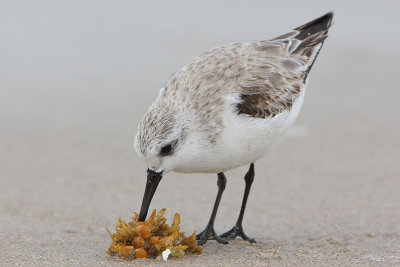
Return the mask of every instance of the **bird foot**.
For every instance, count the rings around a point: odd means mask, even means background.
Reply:
[[[225,244],[229,244],[229,243],[226,239],[221,237],[217,235],[213,227],[207,227],[206,229],[197,235],[196,236],[197,244],[199,245],[203,245],[209,240],[215,240],[220,243]]]
[[[239,236],[244,240],[248,241],[251,243],[256,243],[256,240],[247,236],[244,232],[241,224],[236,224],[232,229],[221,235],[220,234],[220,238],[223,238],[227,240],[232,240]]]

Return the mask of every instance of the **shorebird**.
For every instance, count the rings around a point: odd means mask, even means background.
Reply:
[[[330,12],[285,34],[270,40],[253,41],[223,45],[210,50],[197,57],[173,74],[160,90],[158,97],[141,120],[134,142],[135,151],[145,162],[148,168],[146,185],[139,217],[140,222],[145,220],[151,200],[162,177],[168,172],[172,171],[184,173],[217,173],[218,192],[210,219],[204,231],[197,235],[197,243],[203,246],[210,238],[225,244],[238,236],[251,242],[256,242],[243,232],[242,222],[249,193],[255,175],[253,162],[265,155],[296,119],[300,111],[302,105],[309,73],[328,34],[334,13]],[[224,172],[247,164],[251,165],[244,178],[245,188],[239,216],[233,228],[222,235],[217,235],[214,230],[214,222],[218,208],[226,183]]]

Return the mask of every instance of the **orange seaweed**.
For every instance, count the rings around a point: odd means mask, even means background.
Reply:
[[[135,212],[131,222],[127,223],[119,218],[118,220],[119,224],[115,227],[115,233],[108,232],[112,241],[107,251],[108,255],[116,255],[124,259],[145,258],[154,258],[160,255],[164,250],[169,249],[172,257],[183,257],[186,253],[197,254],[202,254],[202,247],[196,244],[196,237],[195,233],[187,237],[183,232],[179,232],[180,228],[180,215],[176,212],[171,226],[168,225],[164,216],[166,210],[162,209],[157,213],[155,209],[147,221],[143,222],[139,222],[137,213]]]

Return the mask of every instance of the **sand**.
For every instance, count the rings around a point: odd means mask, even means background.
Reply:
[[[12,27],[5,45],[9,52],[3,59],[7,63],[1,74],[0,109],[0,266],[160,266],[181,264],[195,266],[320,266],[349,265],[400,266],[400,137],[400,92],[398,84],[398,36],[394,36],[396,2],[377,6],[365,5],[365,11],[358,10],[358,5],[333,7],[320,5],[311,10],[299,4],[280,26],[273,22],[282,7],[264,7],[239,5],[223,12],[225,5],[219,4],[209,12],[209,23],[199,23],[205,10],[202,6],[140,7],[140,13],[134,5],[110,5],[101,1],[95,12],[88,3],[83,9],[75,10],[72,5],[19,7],[10,3],[2,28]],[[114,229],[118,216],[128,221],[132,211],[139,211],[144,189],[146,168],[133,151],[133,138],[137,124],[169,74],[201,51],[227,42],[271,37],[334,8],[337,13],[333,30],[314,67],[301,115],[295,125],[273,152],[255,164],[256,174],[244,220],[245,233],[257,240],[256,245],[239,240],[223,245],[210,241],[205,246],[203,255],[187,257],[165,263],[157,260],[124,261],[105,255],[110,242],[106,229]],[[209,218],[217,190],[216,175],[168,173],[161,182],[150,208],[167,208],[167,219],[171,220],[175,212],[180,212],[182,229],[188,233],[203,230]],[[226,173],[228,181],[216,220],[216,232],[221,233],[232,227],[238,214],[244,186],[245,166]],[[244,24],[233,19],[241,10],[254,12],[254,25],[248,21]],[[41,14],[36,21],[31,9]],[[268,16],[261,18],[263,8]],[[139,20],[146,23],[134,27]],[[361,30],[354,34],[353,27]],[[228,22],[220,18],[219,11]]]

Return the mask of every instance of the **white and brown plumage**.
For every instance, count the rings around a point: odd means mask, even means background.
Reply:
[[[170,171],[189,173],[197,172],[220,173],[243,165],[252,163],[264,155],[276,141],[296,119],[302,105],[308,75],[327,35],[334,13],[329,13],[272,40],[252,41],[225,45],[210,50],[195,58],[188,64],[173,74],[160,91],[159,95],[141,121],[135,139],[135,149],[140,157],[144,159],[149,169],[149,173],[162,175]],[[140,212],[145,218],[147,211]]]

